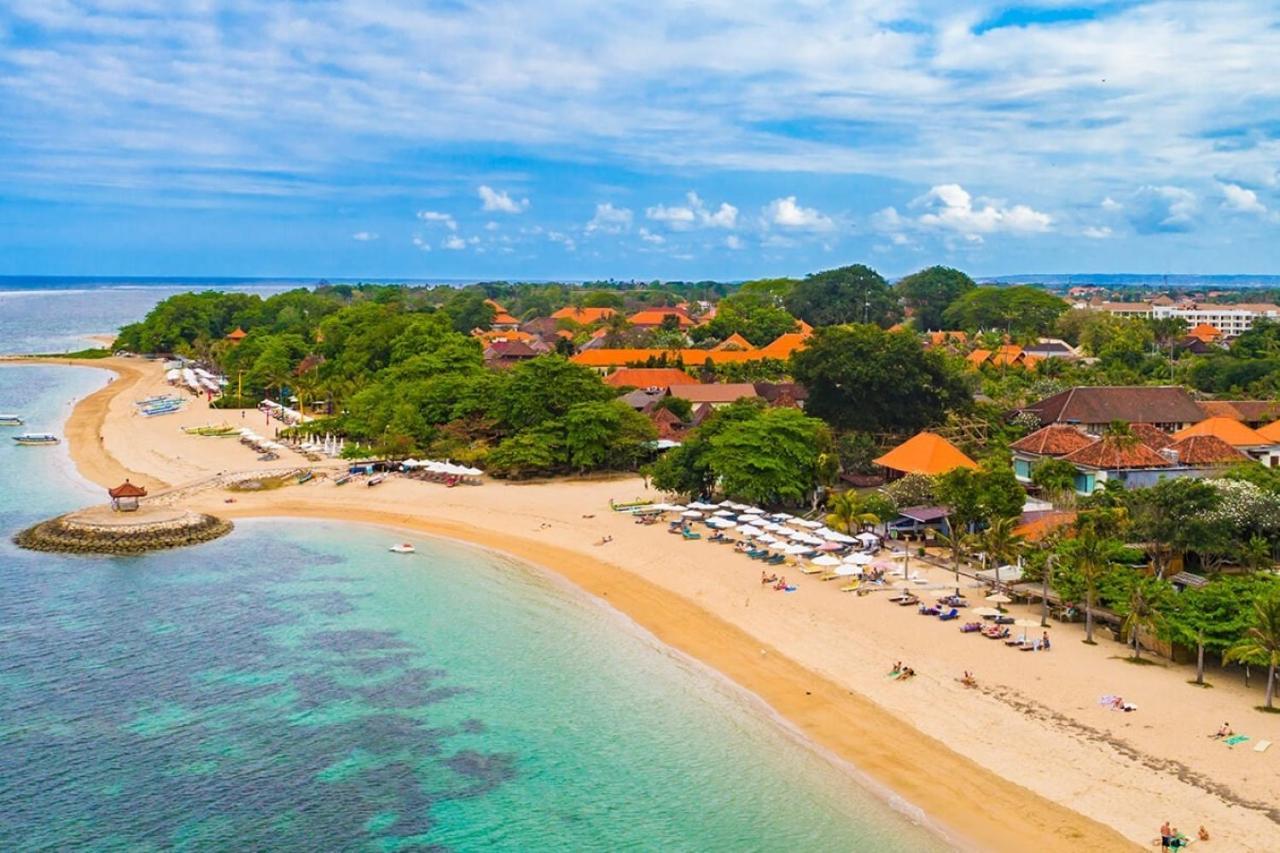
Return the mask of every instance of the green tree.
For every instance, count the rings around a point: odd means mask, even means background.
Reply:
[[[756,418],[764,407],[759,400],[744,399],[715,411],[696,429],[687,435],[680,446],[668,450],[654,462],[650,470],[651,481],[657,489],[691,499],[710,494],[715,490],[718,475],[711,465],[712,441],[718,435],[736,424]]]
[[[1031,480],[1054,505],[1060,507],[1073,505],[1076,493],[1075,480],[1078,471],[1071,463],[1059,458],[1047,457],[1037,463],[1031,470]]]
[[[961,271],[943,266],[932,266],[902,278],[896,285],[895,289],[907,306],[913,310],[913,317],[916,327],[923,331],[944,329],[943,314],[951,304],[976,286],[972,279]]]
[[[754,503],[796,505],[806,502],[820,483],[822,457],[833,449],[830,432],[824,423],[794,408],[773,408],[760,411],[756,417],[733,424],[711,440],[710,466],[718,475],[726,495]]]
[[[648,444],[657,438],[656,430],[651,421],[617,399],[608,401],[579,403],[569,409],[564,420],[564,444],[569,464],[581,472],[602,467],[629,468],[636,464],[647,450]]]
[[[796,319],[768,296],[746,293],[742,293],[722,299],[717,305],[716,316],[702,328],[705,334],[720,339],[725,339],[736,333],[747,339],[754,346],[761,347],[775,340],[783,334],[795,331],[798,326]]]
[[[554,471],[566,462],[563,438],[556,429],[539,428],[522,432],[505,440],[489,454],[487,461],[489,472],[497,476],[519,478]]]
[[[1276,670],[1280,663],[1280,592],[1273,591],[1255,600],[1251,622],[1244,637],[1227,651],[1226,661],[1238,661],[1266,666],[1268,673],[1264,707],[1269,710],[1273,709]]]
[[[870,324],[819,328],[804,348],[792,354],[792,375],[810,391],[806,411],[839,428],[876,432],[902,432],[916,430],[943,420],[949,411],[966,408],[972,400],[962,374],[946,362],[942,353],[924,350],[918,338],[909,332],[886,332]]]
[[[571,406],[579,403],[608,400],[614,396],[614,391],[591,369],[568,361],[559,356],[546,355],[522,363],[503,373],[501,385],[493,402],[493,412],[506,428],[516,431],[565,416]]]
[[[1195,683],[1204,684],[1204,665],[1206,649],[1222,654],[1243,636],[1251,613],[1251,602],[1264,587],[1248,578],[1223,577],[1200,587],[1189,587],[1175,597],[1167,615],[1166,626],[1172,640],[1196,648],[1197,662]]]
[[[1114,550],[1114,543],[1099,537],[1092,527],[1085,527],[1079,531],[1077,538],[1068,543],[1070,548],[1065,555],[1071,566],[1079,575],[1085,587],[1086,643],[1094,645],[1093,632],[1093,611],[1097,598],[1099,585],[1103,578],[1112,568],[1111,554]]]
[[[466,334],[475,329],[486,330],[490,329],[495,315],[495,309],[486,301],[487,297],[483,290],[466,289],[458,291],[445,302],[444,311],[450,318],[456,331]]]
[[[1000,287],[982,286],[968,291],[954,301],[944,313],[944,323],[947,327],[967,330],[994,329],[1005,331],[1017,336],[1043,335],[1053,328],[1057,319],[1067,308],[1066,303],[1058,297],[1038,288],[1027,286]]]
[[[1133,651],[1134,660],[1140,660],[1140,634],[1144,632],[1155,634],[1162,631],[1164,623],[1163,609],[1166,605],[1170,591],[1169,585],[1163,580],[1148,577],[1139,579],[1132,587],[1121,612],[1122,618],[1121,631],[1126,637]]]
[[[1194,478],[1168,478],[1149,488],[1132,490],[1128,497],[1130,516],[1134,534],[1143,540],[1151,557],[1157,576],[1163,578],[1168,572],[1172,561],[1197,547],[1197,543],[1207,538],[1208,528],[1214,525],[1221,526],[1221,522],[1214,520],[1212,514],[1220,502],[1219,494],[1210,483]]]
[[[816,327],[854,323],[872,323],[887,327],[901,318],[901,311],[887,283],[879,273],[864,265],[858,264],[811,274],[796,284],[784,298],[784,304],[788,312]]]
[[[883,490],[885,494],[894,504],[898,508],[928,505],[934,503],[936,499],[937,483],[936,478],[928,475],[912,473],[896,479],[887,484]]]
[[[776,302],[783,301],[795,286],[799,282],[795,279],[787,278],[775,278],[773,279],[761,279],[744,282],[739,289],[739,293],[755,296],[764,296]]]
[[[867,509],[861,496],[851,491],[846,491],[830,497],[827,504],[826,524],[831,528],[852,535],[859,533],[869,525],[874,525],[880,521],[879,516],[873,511]]]
[[[996,570],[996,577],[1001,566],[1012,563],[1027,547],[1026,539],[1015,532],[1019,520],[1009,517],[1000,517],[991,521],[989,525],[979,536],[979,545],[986,557],[990,567]]]

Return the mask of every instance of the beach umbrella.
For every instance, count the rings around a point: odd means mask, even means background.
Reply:
[[[694,519],[698,519],[702,518],[702,513],[698,511],[694,510],[688,510],[682,513],[681,512],[682,517]]]
[[[987,601],[998,604],[1007,604],[1012,602],[1011,598],[1001,593],[985,596]]]
[[[777,520],[782,521],[786,521],[795,517],[786,513],[774,513],[771,517]]]
[[[784,553],[790,555],[798,555],[806,553],[811,549],[803,545],[791,545],[782,550]]]
[[[1033,619],[1021,618],[1015,620],[1014,625],[1018,627],[1026,628],[1035,627],[1041,627],[1039,620]]]
[[[843,546],[839,543],[835,542],[826,542],[819,546],[819,550],[828,552],[840,550]]]
[[[749,524],[739,526],[739,532],[745,536],[752,537],[761,535],[762,531],[755,527]]]
[[[860,570],[854,566],[845,564],[841,564],[834,569],[833,573],[842,577],[854,576],[860,574]]]
[[[836,566],[840,565],[840,561],[836,558],[826,554],[816,557],[811,561],[813,565],[826,566]]]
[[[780,541],[774,536],[767,534],[756,536],[756,541],[763,544],[775,544]]]
[[[855,553],[849,555],[844,558],[844,562],[852,565],[863,566],[871,564],[874,558],[871,555],[863,553]]]
[[[970,612],[975,615],[982,617],[987,616],[998,616],[1002,612],[995,608],[981,607],[977,608],[973,608]]]
[[[809,529],[818,529],[824,526],[821,522],[813,521],[802,519],[794,519],[792,523]]]
[[[726,517],[733,516],[732,512],[725,510],[718,510],[711,514],[718,517]]]

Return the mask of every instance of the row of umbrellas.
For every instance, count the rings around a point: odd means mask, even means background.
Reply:
[[[453,476],[474,477],[481,476],[483,472],[476,468],[454,464],[447,461],[425,460],[406,459],[401,463],[404,468],[411,469],[422,469],[429,472]]]

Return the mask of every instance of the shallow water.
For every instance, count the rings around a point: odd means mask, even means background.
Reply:
[[[64,448],[19,448],[5,438],[0,454],[0,718],[0,849],[393,850],[409,849],[926,850],[943,846],[770,718],[751,698],[658,643],[610,609],[532,568],[465,546],[416,540],[418,554],[400,557],[385,550],[396,537],[382,530],[331,523],[271,520],[243,522],[232,536],[205,546],[136,558],[59,557],[18,551],[7,538],[23,525],[102,496],[72,473]],[[72,399],[104,383],[101,370],[25,367],[0,369],[0,409],[24,411],[35,428],[56,428]]]

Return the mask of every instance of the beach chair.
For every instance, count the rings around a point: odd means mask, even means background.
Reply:
[[[696,540],[702,538],[701,534],[693,531],[685,530],[687,531],[682,531],[682,537],[686,540]]]
[[[861,588],[861,582],[855,581],[845,586],[840,588],[840,592],[862,592]]]
[[[798,569],[803,574],[808,575],[819,574],[824,570],[820,567],[810,564]]]
[[[786,556],[783,554],[775,554],[765,558],[764,562],[771,565],[780,565],[786,562]]]
[[[938,614],[939,621],[947,621],[957,619],[959,616],[959,612],[954,606],[947,612]]]

